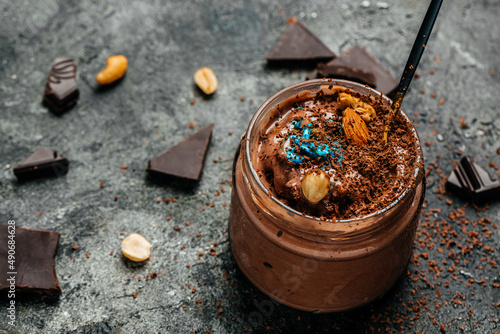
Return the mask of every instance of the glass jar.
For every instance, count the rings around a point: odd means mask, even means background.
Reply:
[[[238,266],[252,283],[263,292],[275,300],[293,308],[315,312],[330,312],[346,310],[367,304],[387,292],[403,272],[410,258],[425,192],[424,163],[418,134],[405,113],[401,112],[407,121],[415,139],[418,156],[415,165],[413,177],[409,184],[388,207],[364,217],[333,221],[305,215],[287,206],[268,193],[253,167],[252,149],[258,145],[259,135],[279,105],[290,99],[312,97],[320,90],[328,93],[328,86],[335,85],[346,87],[365,95],[382,95],[377,91],[357,83],[341,80],[320,79],[297,83],[282,90],[269,98],[257,111],[250,123],[235,157],[233,168],[233,184],[229,222],[229,233],[231,249]],[[384,96],[384,103],[390,106],[391,100]]]

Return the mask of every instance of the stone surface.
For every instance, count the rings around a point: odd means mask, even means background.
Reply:
[[[418,70],[422,77],[413,81],[403,106],[416,123],[424,146],[428,177],[427,201],[415,246],[415,255],[406,273],[387,295],[362,309],[320,316],[298,311],[274,303],[252,286],[239,271],[229,250],[227,230],[232,159],[240,137],[258,106],[277,90],[304,79],[308,69],[266,69],[265,55],[276,43],[289,16],[296,16],[337,55],[360,43],[395,76],[399,77],[429,1],[405,0],[383,6],[373,1],[246,1],[240,0],[144,2],[135,1],[107,2],[4,0],[0,1],[0,139],[0,223],[14,219],[18,226],[58,231],[61,235],[55,266],[63,292],[58,301],[16,300],[16,327],[9,326],[5,301],[1,301],[0,333],[203,333],[278,332],[325,333],[334,331],[354,333],[387,332],[439,333],[441,324],[447,332],[499,332],[500,270],[497,266],[500,236],[495,226],[500,222],[499,203],[493,203],[483,213],[452,194],[438,194],[442,180],[462,154],[472,155],[493,175],[499,162],[499,64],[500,7],[496,0],[445,2]],[[178,182],[162,185],[148,181],[145,169],[148,160],[212,121],[215,127],[201,181],[193,187]],[[54,57],[73,57],[78,67],[79,102],[73,109],[58,117],[42,106],[43,88]],[[66,176],[18,184],[11,169],[41,145],[63,152],[72,164]],[[143,234],[152,244],[151,260],[141,267],[125,262],[120,252],[121,238],[133,232]],[[95,83],[95,76],[105,65],[108,55],[123,54],[130,60],[126,77],[112,87],[102,89]],[[194,70],[203,66],[212,67],[219,81],[219,88],[212,98],[204,98],[193,83]],[[145,281],[146,274],[156,272],[159,277]],[[208,255],[215,241],[217,257]],[[165,204],[164,197],[177,199]],[[491,222],[479,221],[483,217],[491,218]]]

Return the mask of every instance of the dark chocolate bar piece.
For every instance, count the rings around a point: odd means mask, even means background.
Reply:
[[[0,292],[3,294],[10,293],[15,288],[15,294],[19,292],[25,294],[36,293],[61,294],[61,289],[57,277],[55,269],[55,256],[60,236],[59,232],[21,228],[8,225],[0,225],[0,272]],[[12,248],[12,239],[15,243],[15,248]],[[14,256],[9,259],[9,254]],[[12,284],[14,288],[10,288]]]
[[[69,109],[75,104],[79,97],[79,90],[76,81],[76,66],[74,60],[69,58],[56,58],[52,66],[45,88],[43,99],[44,103],[48,106],[50,110],[57,114],[59,114]]]
[[[335,54],[327,47],[323,43],[319,38],[310,31],[300,22],[295,17],[287,18],[287,25],[279,40],[273,49],[267,54],[266,58],[269,63],[290,63],[311,62],[328,61],[335,57]]]
[[[14,166],[13,171],[16,177],[20,180],[24,180],[48,176],[59,176],[67,173],[69,167],[69,163],[68,159],[61,155],[56,151],[52,151],[44,147],[39,147],[29,158],[19,165]]]
[[[483,202],[496,200],[500,198],[500,182],[494,181],[488,173],[488,172],[475,163],[471,157],[465,155],[460,161],[458,166],[451,173],[446,183],[446,188],[451,191],[455,192],[468,200],[475,202]]]
[[[391,96],[396,90],[398,85],[398,81],[370,54],[361,46],[357,45],[346,51],[325,65],[326,67],[333,66],[337,66],[356,69],[368,73],[372,73],[375,77],[375,83],[374,88],[379,91],[380,91],[386,95]],[[318,72],[312,72],[307,76],[311,78],[322,78],[322,76],[310,77],[320,73]]]
[[[188,137],[173,147],[156,157],[149,160],[146,170],[150,173],[155,173],[198,181],[200,178],[204,163],[214,124],[212,123]]]
[[[376,77],[373,73],[362,70],[354,67],[322,64],[319,64],[317,69],[312,72],[310,72],[306,78],[306,80],[321,78],[343,79],[352,81],[367,85],[373,88],[377,87],[376,86]]]

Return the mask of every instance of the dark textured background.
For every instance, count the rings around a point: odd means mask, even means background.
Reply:
[[[421,0],[387,1],[254,1],[232,0],[202,1],[57,1],[0,1],[0,223],[15,219],[18,226],[54,230],[62,233],[55,264],[63,292],[59,301],[18,301],[16,328],[8,327],[4,304],[0,313],[0,333],[195,333],[290,332],[304,333],[439,332],[442,323],[449,333],[492,333],[499,330],[500,270],[497,265],[500,235],[495,226],[500,221],[498,202],[482,213],[469,205],[465,207],[465,220],[452,218],[466,203],[452,194],[438,195],[438,187],[459,157],[457,150],[471,155],[494,176],[497,172],[492,164],[500,164],[498,136],[500,132],[499,107],[500,2],[496,0],[446,0],[418,70],[421,75],[406,98],[403,107],[417,124],[429,170],[427,200],[415,247],[415,258],[394,288],[380,300],[357,310],[334,314],[314,315],[277,305],[251,285],[237,268],[229,249],[227,230],[230,188],[223,180],[230,180],[232,159],[238,140],[258,106],[275,91],[303,79],[308,69],[266,70],[264,56],[279,38],[288,16],[296,16],[337,54],[360,43],[398,78],[429,2]],[[147,180],[145,170],[147,161],[211,121],[216,123],[202,179],[194,188],[178,182],[162,185]],[[56,56],[74,57],[78,67],[78,84],[81,94],[77,107],[58,118],[41,106],[43,89],[52,62]],[[60,152],[72,161],[68,175],[18,184],[11,168],[26,159],[40,144]],[[120,254],[121,233],[143,233],[152,244],[151,261],[141,268],[126,263]],[[107,56],[124,53],[130,61],[126,78],[111,90],[98,90],[94,77],[104,66]],[[196,68],[209,65],[219,77],[219,89],[211,99],[203,99],[191,79]],[[164,197],[178,197],[176,203],[156,203]],[[145,282],[144,276],[157,271],[158,278]],[[209,256],[209,249],[215,240],[217,256]],[[484,216],[492,220],[482,226],[476,222]],[[130,166],[122,175],[120,165]],[[467,126],[459,126],[462,115]]]

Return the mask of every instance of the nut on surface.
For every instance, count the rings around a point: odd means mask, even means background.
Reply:
[[[361,146],[366,145],[368,142],[369,133],[366,124],[358,113],[357,113],[351,108],[349,107],[344,110],[343,115],[342,124],[345,135],[349,142]]]
[[[110,84],[116,81],[124,76],[127,70],[128,66],[128,61],[126,57],[122,55],[116,55],[108,57],[107,62],[106,68],[99,72],[96,77],[97,82],[102,85]]]
[[[338,101],[342,110],[349,107],[355,110],[361,117],[365,122],[369,122],[376,117],[376,112],[374,108],[370,105],[351,95],[343,92],[339,94]]]
[[[125,257],[133,261],[138,262],[147,260],[150,256],[151,244],[147,241],[145,237],[137,233],[133,233],[122,240],[122,252]]]
[[[217,78],[214,73],[212,69],[207,67],[202,67],[195,72],[194,76],[194,80],[196,84],[204,93],[208,95],[212,94],[216,91],[218,87],[218,83]]]
[[[312,203],[316,203],[322,200],[328,193],[330,189],[330,180],[328,176],[324,171],[318,169],[309,173],[302,179],[301,186],[302,192],[305,198]]]

